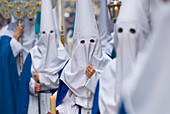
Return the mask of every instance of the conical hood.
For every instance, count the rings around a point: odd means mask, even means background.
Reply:
[[[86,38],[94,36],[96,37],[97,36],[98,38],[98,31],[96,22],[95,17],[94,11],[93,10],[92,1],[90,0],[77,0],[77,7],[76,12],[77,10],[76,17],[77,18],[76,21],[77,23],[75,24],[79,24],[75,26],[76,28],[74,29],[77,29],[78,26],[79,30],[76,32],[79,32],[79,36],[82,37],[86,37]],[[82,21],[79,21],[80,20]]]
[[[101,0],[100,10],[99,23],[99,33],[102,44],[102,47],[103,49],[108,42],[109,41],[112,39],[111,34],[112,31],[113,33],[113,24],[112,20],[109,19],[107,4],[107,0]]]
[[[130,20],[139,22],[140,24],[140,28],[146,31],[148,31],[150,28],[149,24],[150,18],[150,0],[137,0],[139,1],[133,0],[125,0],[121,7],[121,8],[117,22],[118,23],[125,20],[128,21]]]
[[[92,85],[96,85],[98,75],[97,75],[100,71],[101,73],[103,69],[106,65],[111,59],[104,53],[102,52],[101,43],[99,38],[99,34],[96,22],[92,4],[92,0],[77,0],[76,3],[76,17],[74,33],[73,39],[73,47],[72,58],[71,58],[66,66],[63,71],[60,79],[65,83],[74,94],[80,97],[85,98],[90,98],[92,94],[87,95],[87,91],[86,84],[88,79],[85,73],[86,65],[91,64],[94,69],[95,69],[97,73],[93,77],[92,81],[90,82]],[[89,103],[89,107],[82,105],[83,107],[88,108],[92,108],[92,103]],[[94,92],[95,88],[96,87],[91,87],[91,92]]]
[[[52,9],[52,5],[51,0],[42,0],[41,11],[41,24],[40,28],[41,26],[40,31],[41,33],[45,31],[47,33],[48,33],[53,30],[54,31],[55,30],[54,27],[53,13]]]
[[[40,34],[40,38],[38,44],[31,50],[32,62],[33,69],[32,72],[47,73],[55,73],[61,70],[67,61],[69,57],[69,56],[65,49],[61,43],[55,30],[54,25],[53,13],[51,0],[42,0],[41,13],[41,21]]]

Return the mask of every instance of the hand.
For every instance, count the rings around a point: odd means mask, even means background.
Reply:
[[[36,82],[39,82],[39,74],[37,73],[33,73],[34,78]]]
[[[47,114],[54,114],[50,111],[49,110]]]
[[[23,25],[22,23],[21,25],[17,26],[13,35],[13,36],[16,40],[20,40],[19,39],[23,33],[24,32]]]
[[[47,114],[54,114],[50,111],[49,110]],[[56,110],[56,114],[59,114],[59,112],[60,111]]]
[[[40,83],[36,83],[35,86],[35,92],[40,92],[41,88],[41,87]]]
[[[88,78],[91,78],[95,72],[95,70],[92,66],[91,64],[90,64],[86,66],[86,70],[85,74],[86,74]]]

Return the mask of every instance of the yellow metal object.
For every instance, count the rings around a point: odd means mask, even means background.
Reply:
[[[65,42],[64,37],[64,31],[63,22],[64,18],[62,14],[63,14],[63,1],[61,0],[61,41],[64,47],[64,42],[65,44],[64,40]]]
[[[64,39],[64,28],[65,27],[61,26],[61,41],[64,46],[65,41],[64,43],[65,40]]]
[[[6,0],[4,0],[4,4],[8,4],[8,1]]]
[[[33,7],[32,12],[31,11],[29,15],[32,16],[34,13],[36,9],[37,8]]]
[[[17,1],[15,1],[15,4],[17,4]]]
[[[18,7],[17,9],[19,12],[20,8],[20,7]]]
[[[36,9],[35,6],[34,8],[33,6],[33,13]]]
[[[29,7],[30,6],[26,3],[24,6],[25,9]]]
[[[8,4],[8,6],[11,10],[13,7],[13,5],[12,4]]]
[[[15,4],[22,5],[22,1],[18,2]]]
[[[36,6],[41,6],[41,1],[36,1]]]
[[[29,15],[32,16],[32,12],[31,11]]]
[[[4,7],[0,8],[2,9],[3,14],[5,14],[5,8]]]
[[[0,7],[1,5],[1,0],[0,2]]]
[[[33,4],[34,2],[35,1],[30,1],[30,4]]]
[[[16,14],[17,16],[21,16],[20,6],[19,8],[18,6]]]
[[[21,11],[17,11],[16,14],[17,16],[21,16]]]

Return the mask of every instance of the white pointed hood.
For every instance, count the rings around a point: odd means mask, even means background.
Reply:
[[[117,20],[115,34],[116,34],[114,38],[116,38],[115,40],[117,44],[116,45],[117,56],[116,60],[116,72],[113,66],[115,63],[114,61],[107,66],[107,70],[104,71],[103,74],[106,77],[101,77],[100,80],[99,102],[99,105],[101,113],[113,113],[118,111],[118,109],[120,102],[120,94],[121,90],[122,82],[124,79],[131,71],[136,60],[139,49],[140,44],[139,43],[143,44],[143,45],[140,46],[142,47],[144,46],[143,41],[139,41],[148,37],[145,33],[149,34],[147,33],[151,30],[146,28],[150,27],[149,26],[147,15],[149,8],[149,0],[124,0],[122,6],[121,5],[119,16]],[[109,93],[108,97],[104,97],[106,93]],[[146,20],[141,20],[141,19],[145,19]],[[145,15],[141,14],[145,13]],[[145,22],[145,25],[141,25],[144,24]]]
[[[57,34],[57,37],[60,38],[60,30],[58,22],[58,16],[57,11],[57,7],[56,5],[53,9],[53,13],[54,19],[55,30]]]
[[[32,62],[32,73],[34,72],[43,73],[54,74],[60,71],[63,67],[69,58],[69,56],[62,44],[57,36],[54,26],[54,21],[53,16],[52,5],[51,0],[42,0],[41,13],[41,18],[40,35],[40,39],[37,45],[31,50]]]
[[[167,11],[170,11],[170,3],[168,0],[168,2],[158,4],[160,5],[159,10],[155,10],[154,12],[153,25],[153,32],[149,41],[148,40],[149,43],[139,58],[131,76],[130,78],[125,81],[124,86],[124,93],[123,91],[125,105],[127,112],[131,114],[169,114],[170,112],[169,108],[170,104],[169,100],[170,93],[169,89],[170,85],[170,72],[169,67],[170,69],[170,64],[169,57],[170,59],[170,54],[168,50],[170,49],[170,23],[169,19],[170,17],[170,13]]]
[[[120,75],[124,77],[125,76],[130,72],[134,63],[139,52],[143,50],[146,41],[150,32],[149,19],[150,21],[150,0],[128,0],[124,1],[121,7],[118,19],[116,25],[116,32],[115,39],[117,55],[117,60],[118,66],[117,64],[117,69],[121,69],[118,72],[119,78],[120,76]]]
[[[45,31],[46,33],[50,33],[50,31],[54,31],[55,30],[54,25],[54,19],[53,14],[52,5],[51,1],[47,0],[43,0],[42,2],[41,9],[41,22],[40,31],[41,33]]]
[[[113,33],[113,27],[114,29],[113,22],[110,18],[109,20],[109,15],[107,14],[109,14],[107,6],[107,0],[101,0],[100,10],[99,23],[99,33],[102,45],[102,48],[104,48],[109,41],[112,40],[111,33],[112,31]]]
[[[106,64],[111,60],[106,54],[102,52],[101,44],[99,36],[99,34],[96,22],[91,0],[77,0],[76,3],[76,14],[75,29],[73,37],[74,41],[72,57],[68,64],[65,68],[61,76],[61,78],[72,91],[74,94],[82,98],[88,98],[86,85],[88,81],[92,81],[93,83],[91,87],[92,93],[94,93],[95,88],[98,76],[96,74],[97,74],[102,71]],[[92,66],[96,71],[96,72],[94,76],[90,79],[89,80],[85,74],[85,69],[88,64],[92,64]]]

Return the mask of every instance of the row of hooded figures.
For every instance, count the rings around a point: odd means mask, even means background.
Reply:
[[[96,23],[95,16],[92,5],[92,0],[76,0],[76,11],[73,41],[72,55],[70,58],[66,48],[61,44],[59,31],[55,22],[56,13],[53,11],[50,0],[42,0],[40,30],[40,39],[35,39],[35,20],[23,19],[21,25],[17,26],[17,22],[14,18],[10,24],[1,29],[0,48],[0,114],[53,114],[50,110],[50,96],[55,92],[56,100],[56,113],[63,114],[150,114],[170,114],[170,104],[169,99],[170,93],[169,89],[170,83],[170,61],[169,63],[170,54],[168,50],[170,49],[170,1],[166,0],[124,0],[122,5],[116,22],[114,25],[109,18],[107,7],[107,0],[101,0],[101,9],[99,23],[99,29]],[[20,73],[18,56],[21,51],[23,53],[24,63],[21,75]],[[23,45],[17,41],[22,34]]]

